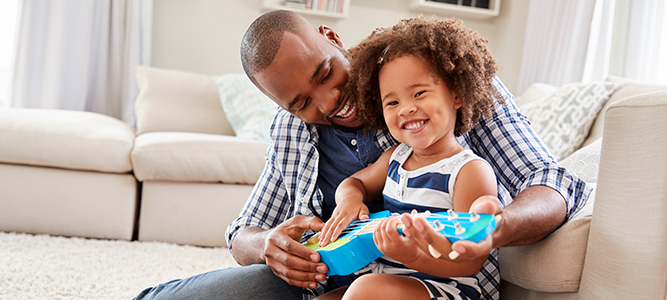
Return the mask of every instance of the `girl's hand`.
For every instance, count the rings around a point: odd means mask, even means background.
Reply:
[[[415,218],[408,213],[401,215],[401,220],[405,227],[402,232],[413,241],[425,253],[433,257],[458,262],[464,262],[478,259],[481,257],[487,257],[493,246],[494,235],[498,234],[502,230],[503,224],[502,213],[503,209],[496,197],[490,196],[484,196],[477,199],[471,207],[471,210],[481,214],[495,214],[498,224],[494,232],[478,243],[462,240],[453,244],[445,237],[437,233],[425,219],[421,218]]]
[[[369,212],[368,207],[363,202],[357,201],[341,201],[334,210],[330,219],[326,223],[321,231],[318,245],[321,247],[326,246],[328,243],[333,242],[339,237],[341,233],[349,224],[358,219],[361,220],[367,220]]]
[[[397,231],[398,217],[389,217],[382,221],[375,230],[373,236],[374,241],[378,249],[385,255],[406,265],[416,262],[421,252],[416,243],[410,239],[403,236]]]

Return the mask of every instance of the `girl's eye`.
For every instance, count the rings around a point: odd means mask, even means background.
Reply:
[[[393,106],[398,104],[398,102],[396,101],[391,101],[387,103],[386,106]]]
[[[416,93],[414,97],[416,98],[424,94],[426,91],[421,91],[417,93]]]

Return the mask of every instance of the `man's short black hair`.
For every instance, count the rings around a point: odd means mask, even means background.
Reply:
[[[255,85],[259,87],[254,77],[254,75],[266,69],[272,62],[280,46],[283,36],[286,31],[298,34],[305,21],[301,16],[294,12],[285,10],[276,10],[264,14],[256,19],[249,27],[243,37],[241,44],[241,60],[243,68],[246,74]]]

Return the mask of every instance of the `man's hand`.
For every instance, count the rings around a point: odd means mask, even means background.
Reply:
[[[318,253],[298,242],[298,241],[306,230],[309,229],[320,231],[324,224],[320,219],[315,217],[306,217],[298,215],[284,222],[275,228],[270,230],[266,236],[264,242],[264,246],[262,257],[266,263],[273,271],[276,275],[284,280],[291,285],[307,288],[317,288],[317,282],[326,280],[327,265],[320,262],[320,257]]]
[[[318,253],[298,242],[305,231],[309,229],[320,231],[324,224],[320,219],[315,217],[307,217],[299,215],[285,221],[277,227],[267,230],[256,227],[249,227],[239,232],[233,243],[233,253],[236,260],[242,265],[248,265],[258,263],[265,263],[279,277],[292,285],[307,288],[317,288],[317,282],[326,280],[327,266],[320,261],[320,257]]]
[[[502,206],[497,198],[492,196],[484,196],[477,199],[471,206],[470,211],[480,214],[494,214],[498,223],[496,228],[493,233],[478,243],[462,240],[451,244],[448,239],[436,232],[428,223],[424,218],[413,218],[408,214],[403,214],[401,219],[405,227],[403,231],[406,236],[414,240],[422,251],[432,256],[457,262],[470,261],[482,256],[486,257],[493,246],[494,236],[498,234],[502,230],[503,224],[503,210]]]

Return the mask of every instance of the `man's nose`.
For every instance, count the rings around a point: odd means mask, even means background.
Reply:
[[[339,99],[341,94],[341,92],[336,88],[329,89],[323,90],[321,94],[317,96],[318,108],[322,114],[327,114],[333,110],[337,108]]]

